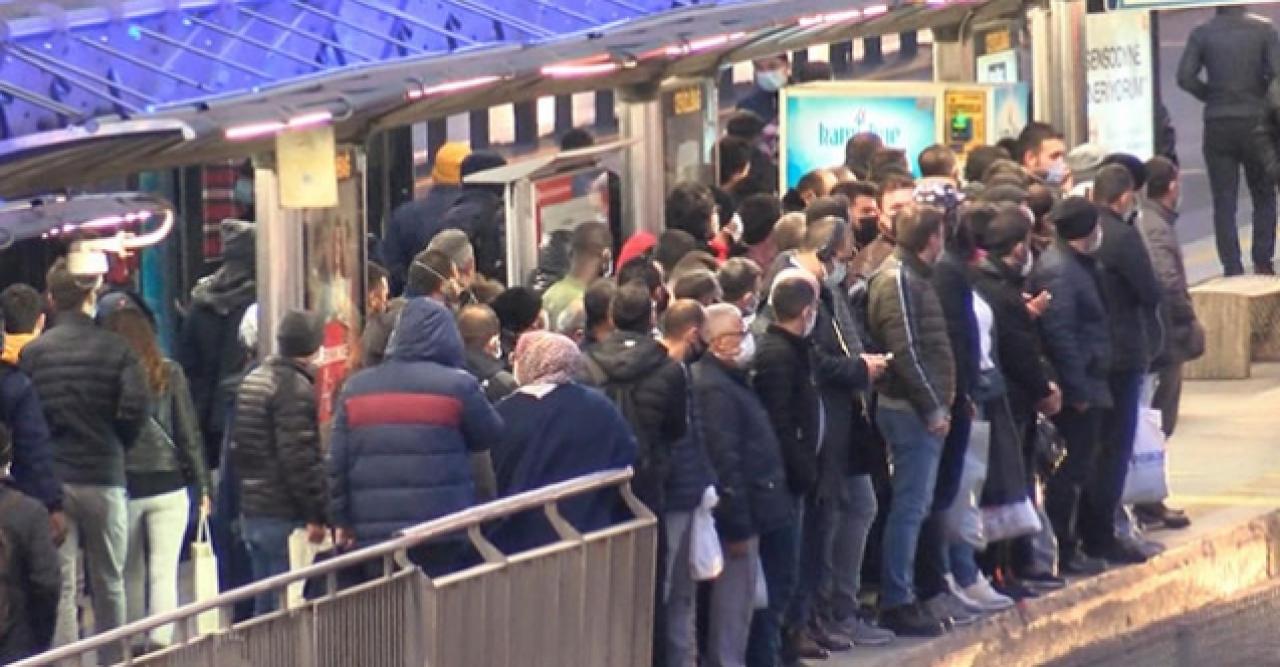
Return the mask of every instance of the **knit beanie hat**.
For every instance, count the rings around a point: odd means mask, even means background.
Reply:
[[[468,154],[461,162],[460,167],[460,174],[463,179],[471,175],[481,172],[504,166],[508,163],[502,156],[496,153],[487,151],[479,151]]]
[[[464,160],[471,153],[470,149],[466,144],[458,142],[449,142],[442,145],[437,151],[432,171],[432,182],[454,185],[461,183],[462,174],[461,167]]]
[[[1074,196],[1066,199],[1062,202],[1051,212],[1050,217],[1056,228],[1059,236],[1065,240],[1076,240],[1084,238],[1093,233],[1098,223],[1098,208],[1084,197]]]
[[[281,320],[277,334],[277,340],[280,356],[295,358],[307,357],[318,351],[323,341],[323,319],[319,314],[311,311],[290,310]]]
[[[1066,156],[1066,162],[1076,184],[1092,182],[1103,165],[1103,161],[1105,154],[1102,148],[1096,144],[1086,143],[1073,148]]]
[[[490,304],[498,317],[503,329],[515,333],[522,333],[534,325],[542,308],[541,301],[533,291],[523,287],[514,287],[507,290],[500,295]]]

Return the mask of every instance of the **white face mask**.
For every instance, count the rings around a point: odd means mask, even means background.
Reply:
[[[1086,252],[1089,254],[1094,254],[1098,252],[1102,246],[1103,242],[1103,229],[1099,223],[1094,237]]]
[[[1024,278],[1029,276],[1033,270],[1035,258],[1034,254],[1027,250],[1026,253],[1027,253],[1025,261],[1023,263],[1021,270],[1021,274]]]
[[[487,349],[488,353],[495,359],[501,361],[503,357],[500,336],[495,336],[488,342]]]
[[[787,75],[784,69],[757,72],[755,78],[757,86],[763,91],[771,93],[776,92],[786,85],[787,81]]]
[[[806,317],[805,324],[805,329],[804,336],[807,337],[811,336],[816,326],[818,312],[815,307],[811,307],[809,313]]]
[[[751,333],[747,333],[742,340],[738,352],[735,356],[734,361],[739,368],[746,368],[750,366],[754,359],[756,350],[754,337]]]

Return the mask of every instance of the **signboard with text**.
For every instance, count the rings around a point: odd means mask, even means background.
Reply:
[[[1105,151],[1130,153],[1145,160],[1154,153],[1154,95],[1152,45],[1149,13],[1144,11],[1087,14],[1085,59],[1088,133],[1089,141],[1102,147]]]
[[[782,183],[791,188],[812,169],[843,164],[845,156],[845,145],[850,138],[861,132],[873,132],[882,138],[886,146],[904,150],[913,168],[919,151],[939,141],[939,94],[926,84],[918,87],[919,93],[878,91],[870,88],[862,89],[837,85],[783,89],[781,153]]]

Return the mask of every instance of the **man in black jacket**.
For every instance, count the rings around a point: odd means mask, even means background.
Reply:
[[[460,309],[457,318],[458,327],[465,347],[465,369],[477,379],[490,402],[496,403],[518,389],[518,384],[503,362],[503,352],[501,340],[501,329],[498,317],[489,306],[474,304]]]
[[[1147,557],[1136,549],[1116,539],[1114,517],[1120,501],[1133,448],[1142,383],[1154,357],[1153,344],[1160,337],[1156,316],[1163,294],[1140,234],[1133,223],[1138,213],[1134,179],[1127,168],[1114,163],[1100,170],[1094,184],[1093,199],[1099,210],[1103,241],[1096,256],[1103,266],[1102,281],[1111,329],[1112,355],[1108,381],[1113,404],[1103,417],[1101,446],[1095,479],[1086,488],[1081,507],[1081,530],[1085,549],[1090,555],[1118,563],[1143,562]]]
[[[68,522],[68,534],[59,551],[63,572],[63,585],[55,644],[60,645],[78,640],[77,608],[77,557],[82,545],[85,551],[92,585],[96,630],[103,631],[123,624],[126,612],[123,570],[127,545],[127,501],[125,489],[125,449],[134,443],[149,413],[144,376],[138,358],[121,338],[96,326],[92,320],[98,279],[72,275],[64,259],[57,261],[49,271],[46,284],[57,314],[52,328],[24,348],[19,364],[34,384],[53,437],[55,470],[64,484],[63,506]]]
[[[200,280],[191,291],[191,304],[179,335],[175,357],[188,377],[206,449],[206,461],[211,469],[218,466],[218,444],[222,441],[225,415],[220,412],[220,406],[226,403],[217,395],[222,382],[238,372],[241,360],[237,332],[245,311],[257,299],[255,250],[256,246],[256,227],[254,223],[229,219],[222,222],[220,228],[223,252],[223,264],[215,273]]]
[[[238,392],[232,434],[231,459],[240,480],[242,531],[249,551],[255,582],[289,570],[288,541],[292,531],[305,524],[309,541],[319,544],[326,534],[328,496],[326,471],[319,436],[313,375],[310,365],[322,342],[323,326],[318,314],[292,310],[283,317],[277,332],[278,353],[269,357],[243,380]],[[275,610],[278,596],[269,592],[255,599],[255,615],[261,615]]]
[[[1204,155],[1213,196],[1214,226],[1218,252],[1226,275],[1243,274],[1236,222],[1240,168],[1243,166],[1253,205],[1253,256],[1255,272],[1272,275],[1277,213],[1275,182],[1268,177],[1255,131],[1264,117],[1269,89],[1275,90],[1276,78],[1280,73],[1280,38],[1269,21],[1246,13],[1245,7],[1220,7],[1213,19],[1192,31],[1178,67],[1177,80],[1180,87],[1204,103]],[[1202,70],[1206,71],[1206,79],[1199,78]]]
[[[1049,292],[1053,297],[1039,322],[1045,351],[1061,385],[1064,407],[1054,422],[1066,442],[1067,456],[1046,484],[1045,507],[1058,540],[1060,569],[1064,574],[1089,575],[1105,571],[1105,562],[1085,556],[1079,549],[1079,510],[1084,486],[1093,480],[1103,411],[1112,405],[1107,379],[1111,361],[1111,330],[1094,255],[1103,242],[1097,207],[1082,197],[1070,197],[1056,207],[1051,215],[1058,238],[1038,259],[1027,283],[1029,293]]]
[[[50,533],[48,513],[43,504],[19,491],[8,472],[13,459],[13,443],[7,428],[0,424],[0,528],[6,548],[2,556],[6,584],[0,591],[0,603],[6,611],[5,622],[0,628],[0,664],[8,664],[48,650],[53,637],[60,594],[61,582],[57,556]]]
[[[755,361],[756,375],[754,383],[778,439],[786,468],[788,485],[798,514],[816,488],[819,476],[819,450],[824,439],[825,417],[812,370],[810,356],[810,340],[817,316],[817,281],[806,271],[792,268],[780,272],[771,290],[770,301],[773,319],[762,338]],[[799,530],[761,536],[761,557],[770,593],[770,608],[753,630],[751,665],[757,665],[758,649],[773,641],[778,629],[775,623],[782,620],[786,626],[781,655],[787,664],[801,658],[820,659],[827,656],[826,650],[817,645],[807,630],[810,603],[804,587],[794,587],[802,566],[807,578],[814,563],[797,563],[797,539],[807,539]],[[743,344],[748,354],[751,349],[749,337]],[[813,556],[820,552],[811,548],[808,555]]]
[[[505,284],[507,280],[506,269],[504,186],[484,183],[476,183],[469,180],[474,174],[504,166],[507,160],[494,152],[478,151],[467,156],[461,163],[462,192],[444,215],[440,225],[440,230],[457,229],[464,231],[474,248],[476,270],[484,276]]]

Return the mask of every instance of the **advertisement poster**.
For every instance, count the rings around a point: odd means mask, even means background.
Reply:
[[[992,141],[1008,138],[1016,138],[1030,121],[1030,84],[1025,82],[995,86],[993,96]]]
[[[978,56],[976,60],[976,72],[977,80],[982,83],[1012,83],[1018,81],[1019,77],[1017,51],[1010,49]]]
[[[784,128],[781,159],[783,184],[791,188],[808,172],[814,169],[842,164],[845,156],[845,145],[850,138],[861,132],[874,132],[882,138],[887,146],[904,150],[916,170],[915,159],[919,152],[937,141],[938,129],[936,98],[933,94],[909,96],[874,95],[833,88],[800,91],[787,95],[783,106]]]
[[[948,89],[944,94],[944,120],[947,125],[948,144],[959,155],[966,155],[973,147],[987,144],[988,112],[988,94],[986,90],[974,89]]]
[[[1146,159],[1154,153],[1154,104],[1152,47],[1149,14],[1143,11],[1088,14],[1086,22],[1087,49],[1085,54],[1088,134],[1090,142],[1100,145],[1106,152],[1124,152]]]

